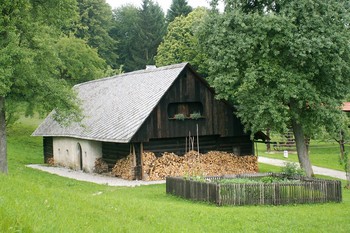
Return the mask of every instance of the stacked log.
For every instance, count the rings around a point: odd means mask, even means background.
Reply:
[[[53,157],[47,159],[47,164],[50,166],[55,166],[55,164],[56,166],[55,161]]]
[[[99,158],[95,161],[94,172],[100,174],[109,172],[108,171],[108,164],[101,158]]]
[[[237,156],[231,153],[214,151],[209,152],[206,154],[200,154],[194,151],[191,151],[183,156],[178,156],[172,153],[164,153],[162,157],[158,158],[151,152],[144,153],[143,164],[143,180],[162,180],[169,176],[218,176],[230,174],[253,173],[258,171],[257,157],[253,156]]]
[[[182,156],[179,156],[173,153],[164,152],[162,156],[157,158],[153,152],[145,152],[142,154],[143,158],[143,180],[151,181],[156,180],[163,180],[168,176],[218,176],[231,174],[252,173],[259,171],[258,170],[257,156],[237,156],[231,153],[215,151],[212,151],[205,154],[201,154],[195,151],[191,151]],[[112,174],[121,178],[130,180],[135,178],[134,177],[133,156],[129,155],[129,156],[118,161],[113,169]]]
[[[112,170],[112,175],[122,178],[122,179],[131,180],[135,179],[134,159],[134,156],[131,154],[126,157],[119,160],[118,160]]]

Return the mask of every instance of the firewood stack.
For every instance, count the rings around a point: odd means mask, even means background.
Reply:
[[[108,171],[108,165],[105,161],[104,162],[102,158],[98,158],[95,162],[94,172],[100,174],[109,172]]]
[[[55,166],[55,164],[56,166],[55,161],[53,157],[52,158],[48,158],[47,160],[47,164],[50,166]]]
[[[143,152],[143,180],[151,181],[156,180],[163,180],[168,176],[217,176],[230,174],[253,173],[258,171],[257,156],[237,156],[231,153],[215,151],[208,152],[207,154],[199,154],[195,151],[190,151],[183,156],[179,156],[173,153],[169,153],[165,152],[161,157],[157,158],[153,152]],[[134,178],[133,156],[129,155],[129,156],[118,161],[113,169],[112,174],[121,178],[130,180]]]
[[[119,177],[123,179],[129,180],[133,180],[135,177],[135,172],[133,155],[132,154],[128,155],[128,156],[117,161],[116,165],[113,167],[112,171],[112,175]]]
[[[172,153],[164,153],[162,157],[157,158],[152,152],[145,152],[143,155],[143,180],[162,180],[169,176],[216,176],[230,174],[250,173],[258,171],[257,157],[253,156],[236,156],[231,153],[215,151],[208,152],[207,154],[198,154],[198,152],[191,151],[183,156],[178,156]]]

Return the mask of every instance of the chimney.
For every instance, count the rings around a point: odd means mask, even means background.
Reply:
[[[152,70],[158,68],[154,65],[146,65],[146,70]]]

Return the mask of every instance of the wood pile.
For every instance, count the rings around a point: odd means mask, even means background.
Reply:
[[[164,152],[162,156],[157,158],[153,152],[145,152],[142,154],[143,158],[143,180],[149,181],[158,180],[163,180],[168,176],[218,176],[231,174],[252,173],[259,171],[258,170],[257,156],[237,156],[231,153],[216,151],[212,151],[205,154],[199,154],[195,151],[190,151],[183,156],[179,156],[173,153]],[[133,155],[130,155],[125,158],[118,160],[112,171],[112,174],[120,178],[131,180],[135,178]]]
[[[112,170],[112,175],[122,178],[122,179],[131,180],[135,179],[134,159],[132,154],[130,154],[130,155],[117,161],[115,165]]]
[[[97,158],[99,159],[96,159],[94,168],[94,172],[100,174],[109,172],[108,171],[108,164],[101,158]]]
[[[142,154],[143,158],[143,164],[142,168],[143,174],[143,180],[149,181],[154,180],[163,180],[168,176],[218,176],[232,174],[251,173],[258,172],[258,162],[256,156],[237,156],[231,153],[219,151],[211,151],[205,154],[199,154],[195,151],[191,151],[181,157],[173,153],[164,152],[162,156],[157,158],[153,152],[145,152]],[[117,161],[117,162],[112,170],[112,175],[128,180],[133,180],[135,177],[134,156],[130,154],[126,157]]]
[[[53,157],[47,159],[47,164],[50,166],[55,166],[55,161]]]
[[[218,176],[228,174],[253,173],[258,171],[257,157],[253,156],[237,156],[231,153],[215,151],[208,152],[207,154],[198,154],[198,152],[191,151],[183,156],[178,156],[172,153],[164,153],[162,157],[157,158],[152,152],[145,152],[143,155],[143,180],[162,180],[169,176]]]

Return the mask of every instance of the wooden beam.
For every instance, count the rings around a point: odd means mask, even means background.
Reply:
[[[138,180],[142,180],[143,176],[142,175],[142,165],[143,161],[142,157],[143,149],[143,143],[133,143],[134,152],[134,156],[136,165],[135,168],[135,178]]]

